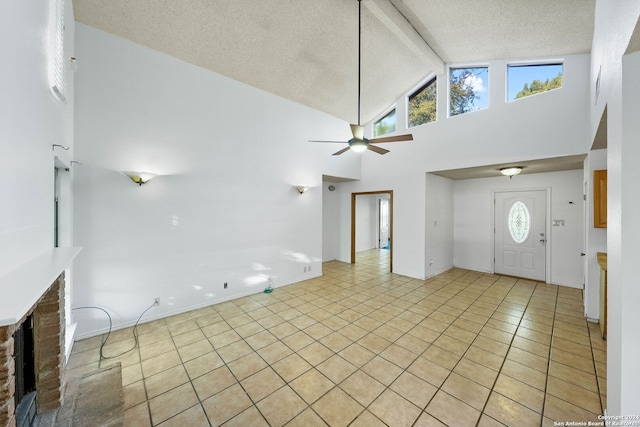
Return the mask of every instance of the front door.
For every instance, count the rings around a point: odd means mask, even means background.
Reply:
[[[543,281],[546,277],[546,191],[542,190],[534,191],[512,192],[495,192],[495,216],[494,221],[495,243],[494,253],[495,273]]]

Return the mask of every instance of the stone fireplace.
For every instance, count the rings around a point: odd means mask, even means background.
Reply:
[[[36,402],[37,413],[41,413],[59,408],[61,404],[62,392],[62,373],[64,364],[65,328],[64,299],[65,279],[63,271],[42,295],[38,298],[36,303],[23,314],[19,321],[14,324],[0,326],[0,426],[7,426],[12,427],[16,425],[15,378],[14,347],[14,333],[31,314],[33,319],[33,338]]]

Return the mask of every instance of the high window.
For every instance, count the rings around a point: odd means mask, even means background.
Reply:
[[[437,94],[436,79],[435,77],[428,81],[408,97],[408,127],[413,127],[435,121],[437,117],[436,106],[436,96]]]
[[[396,109],[394,108],[388,113],[380,119],[374,123],[373,129],[374,137],[378,137],[386,134],[391,133],[396,131]]]
[[[450,73],[449,77],[450,81],[449,93],[450,97],[449,101],[450,112],[450,116],[462,114],[486,108],[488,107],[488,67],[474,67],[470,68],[450,68]]]
[[[563,63],[549,63],[547,64],[507,65],[507,101],[511,101],[532,95],[560,88],[562,87]]]

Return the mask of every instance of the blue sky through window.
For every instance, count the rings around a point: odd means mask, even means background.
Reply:
[[[473,103],[473,107],[468,111],[473,111],[483,109],[488,107],[489,99],[489,94],[488,87],[489,83],[488,76],[488,67],[467,67],[463,68],[450,68],[450,76],[452,80],[457,79],[466,72],[469,71],[473,74],[465,83],[473,88],[475,95],[477,96]]]
[[[544,83],[547,79],[551,80],[553,79],[563,72],[563,64],[537,64],[535,65],[511,65],[507,67],[507,100],[510,101],[514,100],[518,92],[522,90],[526,82],[528,85],[534,80],[538,80]]]

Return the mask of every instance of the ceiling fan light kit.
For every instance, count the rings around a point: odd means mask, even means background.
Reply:
[[[356,152],[362,152],[368,150],[375,152],[382,155],[390,151],[371,144],[392,142],[409,141],[413,140],[413,136],[409,134],[369,139],[364,137],[364,126],[360,125],[361,110],[360,106],[361,102],[361,34],[362,12],[362,0],[357,0],[359,5],[358,14],[358,86],[357,115],[358,123],[350,125],[353,138],[348,141],[325,141],[313,140],[309,142],[334,143],[347,143],[349,146],[332,154],[339,155],[351,149]]]

